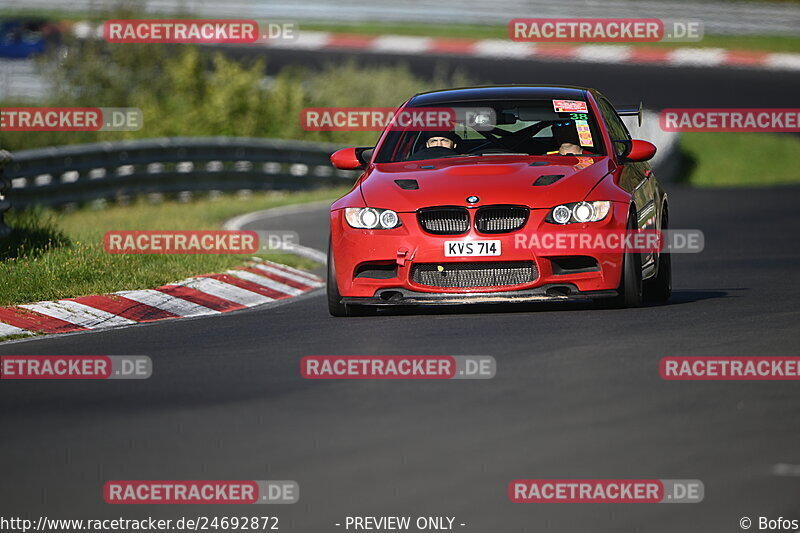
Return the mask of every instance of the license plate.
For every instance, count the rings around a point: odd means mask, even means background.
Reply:
[[[501,255],[501,240],[491,240],[489,241],[445,241],[444,246],[444,255],[447,257],[483,256],[497,256]]]

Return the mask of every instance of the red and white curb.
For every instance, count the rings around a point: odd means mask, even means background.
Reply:
[[[218,274],[209,274],[190,278],[153,289],[120,291],[115,293],[41,302],[0,308],[0,336],[42,333],[52,334],[101,329],[176,318],[210,315],[232,311],[298,296],[322,286],[324,282],[322,278],[308,272],[258,258],[253,258],[247,265]]]
[[[279,49],[322,50],[356,50],[369,52],[417,55],[449,55],[503,59],[524,59],[619,64],[650,64],[670,66],[723,67],[743,67],[782,70],[800,70],[800,53],[774,53],[732,50],[720,48],[699,48],[695,47],[667,48],[605,44],[578,44],[528,43],[499,39],[472,39],[434,38],[390,35],[372,36],[305,31],[301,29],[296,39],[276,39],[259,42],[258,45]]]
[[[439,38],[397,35],[365,35],[303,30],[300,24],[300,29],[294,39],[263,39],[251,45],[277,49],[310,50],[335,50],[410,55],[446,55],[500,59],[527,59],[547,61],[617,64],[710,67],[742,67],[775,70],[800,70],[800,53],[775,53],[717,48],[684,47],[676,48],[664,48],[642,45],[537,43],[515,42],[510,39],[483,39]],[[72,33],[82,39],[92,38],[103,39],[103,26],[85,22],[72,23]]]

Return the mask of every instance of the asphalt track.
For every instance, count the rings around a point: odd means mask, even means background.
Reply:
[[[146,381],[52,382],[0,382],[0,516],[83,518],[209,516],[278,514],[283,531],[334,533],[346,515],[455,515],[459,531],[489,533],[578,532],[734,532],[741,516],[800,519],[800,396],[795,382],[666,382],[658,376],[658,360],[666,355],[798,355],[800,282],[797,277],[800,187],[705,192],[669,184],[673,227],[703,229],[707,246],[702,254],[674,256],[675,292],[670,304],[627,310],[601,310],[583,306],[542,306],[474,308],[345,319],[329,317],[321,291],[269,309],[254,309],[217,316],[0,344],[2,355],[149,355],[154,361],[154,376]],[[102,502],[102,483],[116,479],[290,479],[300,482],[300,502],[290,507],[110,506]],[[489,381],[306,381],[299,377],[299,358],[314,354],[371,355],[494,355],[498,376]],[[702,479],[706,497],[701,504],[668,505],[636,504],[511,504],[506,495],[508,482],[520,478]],[[706,82],[719,90],[728,85],[724,105],[761,106],[758,96],[770,82],[770,106],[792,105],[800,83],[797,75],[692,69],[670,87],[657,87],[656,71],[633,69],[623,81],[659,101],[671,92],[680,97],[665,106],[708,105]],[[326,213],[319,209],[251,225],[255,229],[297,230],[304,245],[324,250],[327,238]],[[593,83],[617,100],[633,90],[613,78]],[[508,69],[508,63],[487,62],[485,68]],[[697,101],[686,100],[692,82]],[[560,81],[579,83],[578,75]]]
[[[702,228],[707,244],[702,254],[675,256],[675,295],[668,305],[626,310],[534,306],[340,319],[329,317],[320,291],[278,308],[5,344],[0,354],[146,354],[154,358],[154,376],[147,381],[77,382],[2,382],[0,508],[5,514],[80,518],[278,513],[286,531],[329,532],[348,515],[451,515],[467,525],[458,530],[488,532],[581,531],[737,531],[740,516],[797,517],[800,477],[777,475],[776,464],[800,465],[800,396],[793,382],[663,382],[658,376],[658,360],[665,355],[797,355],[800,285],[795,274],[800,257],[796,236],[800,228],[796,188],[710,192],[671,187],[673,227]],[[301,485],[301,502],[293,506],[254,507],[130,506],[123,508],[102,504],[101,486],[108,479],[294,479]],[[298,378],[299,358],[311,354],[494,355],[499,366],[496,378],[486,381],[386,382],[311,382]],[[511,504],[506,497],[507,483],[516,478],[619,478],[702,479],[707,493],[704,503],[679,505]],[[259,229],[295,229],[306,246],[319,247],[325,244],[324,209],[251,225]]]
[[[405,65],[417,76],[428,79],[434,71],[443,76],[456,70],[466,75],[477,84],[542,84],[571,85],[596,88],[616,104],[629,104],[643,101],[646,108],[656,110],[667,108],[698,107],[796,107],[800,86],[800,73],[793,71],[770,70],[749,68],[720,68],[697,66],[681,66],[585,63],[566,61],[546,61],[527,59],[504,59],[421,54],[409,55],[321,50],[266,50],[259,48],[231,46],[220,48],[235,57],[265,58],[267,73],[273,74],[287,66],[318,69],[326,65],[337,65],[352,62],[361,65]],[[388,102],[384,105],[398,105],[403,102]]]

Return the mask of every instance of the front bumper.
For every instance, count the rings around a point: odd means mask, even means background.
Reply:
[[[528,221],[522,229],[506,234],[480,234],[473,228],[463,235],[433,235],[421,230],[415,213],[400,213],[401,226],[391,230],[361,230],[350,227],[344,219],[343,210],[331,211],[331,249],[336,281],[343,303],[383,305],[423,303],[432,304],[483,303],[517,301],[558,301],[590,299],[615,296],[622,274],[623,256],[621,252],[595,252],[583,250],[572,254],[560,250],[554,254],[530,247],[533,237],[558,231],[596,233],[611,230],[624,230],[627,223],[628,205],[613,202],[611,212],[602,222],[561,226],[544,222],[549,209],[531,209]],[[412,266],[420,264],[441,264],[443,272],[462,263],[489,263],[498,262],[534,262],[535,279],[512,285],[468,287],[441,287],[415,282],[412,276]],[[445,257],[444,242],[453,240],[464,241],[496,240],[501,242],[502,255],[483,257]],[[593,263],[591,268],[562,268],[574,260]],[[375,269],[382,271],[378,276]]]
[[[530,303],[539,302],[582,302],[618,296],[617,290],[580,292],[573,286],[561,284],[559,285],[550,285],[524,290],[494,292],[448,293],[418,292],[405,289],[381,289],[372,297],[343,297],[341,303],[353,305],[396,306],[411,305],[449,305],[482,304]]]

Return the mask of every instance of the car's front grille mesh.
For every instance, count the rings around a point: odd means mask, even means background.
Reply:
[[[512,262],[472,262],[450,263],[420,263],[412,265],[411,278],[413,282],[421,285],[444,288],[466,288],[508,286],[528,283],[537,280],[538,272],[534,263],[530,261],[514,261]]]
[[[526,207],[497,205],[481,207],[475,214],[475,227],[478,232],[490,234],[508,233],[521,229],[528,220],[530,210]],[[470,226],[470,213],[467,209],[458,207],[433,207],[419,210],[418,219],[421,226],[426,232],[439,235],[456,235],[466,233]]]
[[[418,211],[418,219],[422,228],[429,233],[441,235],[455,235],[465,233],[469,230],[469,214],[467,210],[463,208],[429,208]]]
[[[476,229],[482,233],[503,233],[515,231],[523,227],[527,220],[529,215],[529,208],[514,206],[491,206],[479,209],[476,216]]]

